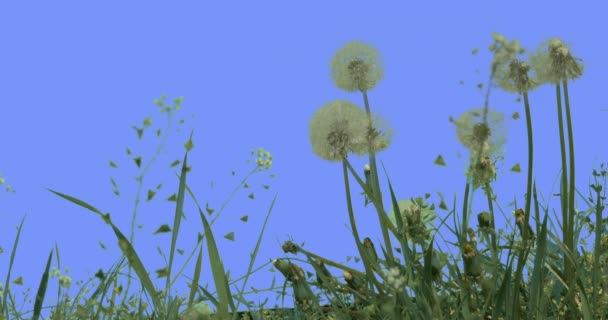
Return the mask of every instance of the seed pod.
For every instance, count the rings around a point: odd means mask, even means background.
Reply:
[[[482,271],[480,256],[476,253],[474,247],[469,243],[464,244],[464,254],[463,254],[465,274],[471,277],[478,277],[481,275]]]
[[[356,275],[354,275],[348,271],[344,271],[344,273],[343,274],[346,282],[350,288],[356,291],[358,291],[363,288],[365,284],[365,280],[360,277]]]
[[[419,204],[415,202],[414,202],[407,208],[406,213],[406,217],[408,224],[409,227],[411,228],[418,225],[420,223],[421,209]]]
[[[367,189],[372,190],[371,177],[370,178],[371,170],[369,164],[366,164],[364,167],[365,182]],[[361,194],[365,196],[365,205],[367,208],[367,206],[371,201],[368,195],[364,190]]]
[[[525,222],[525,215],[524,211],[520,208],[516,210],[516,223],[519,229],[520,229],[520,233],[523,239],[525,236],[524,229],[524,225],[525,223],[526,225],[527,232],[527,239],[533,240],[535,237],[534,233],[529,223],[527,223],[527,225]]]
[[[377,252],[376,251],[374,245],[369,237],[365,237],[363,245],[365,254],[369,257],[372,264],[376,264],[378,260]]]
[[[332,276],[322,260],[321,261],[320,259],[313,262],[319,267],[317,268],[321,270],[321,274],[320,275],[317,271],[317,281],[321,287],[322,285],[323,287],[324,283],[323,278],[331,278]]]
[[[489,213],[487,212],[482,212],[478,214],[478,224],[479,228],[484,229],[490,228],[491,226],[491,217]]]
[[[302,311],[306,311],[310,309],[313,304],[314,300],[314,295],[312,291],[308,285],[305,281],[296,281],[293,286],[294,290],[294,294],[296,302],[296,305],[302,309]]]
[[[282,246],[283,251],[286,253],[297,253],[299,249],[298,245],[291,241],[286,241]]]
[[[365,279],[362,278],[357,275],[352,275],[349,271],[345,271],[343,274],[346,282],[349,287],[357,292],[362,295],[365,293]],[[354,295],[354,299],[355,305],[359,305],[364,304],[364,302],[358,295]]]
[[[470,241],[474,248],[476,248],[477,242],[476,235],[474,229],[470,228],[468,228],[468,233]]]
[[[295,282],[299,282],[300,280],[304,280],[304,273],[302,269],[298,266],[289,262],[283,260],[285,259],[274,259],[273,264],[285,277],[289,281]]]

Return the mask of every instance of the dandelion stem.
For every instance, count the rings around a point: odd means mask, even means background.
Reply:
[[[361,242],[359,234],[356,227],[356,222],[354,216],[351,199],[350,192],[346,159],[344,159],[342,163],[343,163],[343,171],[346,194],[348,213],[353,235],[360,255],[364,265],[368,282],[368,288],[371,289],[371,282],[377,282],[375,276],[372,271],[367,255],[364,254],[364,249]],[[376,286],[381,294],[382,290],[380,286]]]
[[[374,196],[378,201],[378,205],[382,208],[384,208],[379,183],[378,173],[374,148],[370,143],[369,150],[370,150],[369,155],[370,164],[371,168],[372,188]],[[389,236],[386,224],[380,215],[383,214],[379,211],[377,211],[382,232],[385,244],[387,251],[388,257],[391,261],[394,260],[393,253],[392,245]],[[362,91],[363,95],[366,113],[367,114],[370,128],[372,128],[372,121],[368,98],[366,91]]]

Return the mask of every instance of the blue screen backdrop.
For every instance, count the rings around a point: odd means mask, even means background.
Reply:
[[[334,85],[329,64],[335,53],[351,40],[371,44],[382,56],[384,77],[368,95],[372,111],[387,120],[395,134],[390,148],[377,154],[378,164],[386,167],[398,200],[431,194],[428,202],[440,205],[439,191],[451,210],[456,196],[456,211],[461,215],[468,151],[456,140],[456,130],[449,120],[483,104],[492,56],[488,49],[494,30],[532,50],[551,37],[560,37],[585,64],[584,75],[570,85],[578,189],[587,197],[592,171],[608,158],[603,126],[608,117],[605,88],[608,65],[604,35],[597,27],[608,8],[606,4],[575,6],[546,1],[512,1],[505,7],[487,1],[467,2],[374,3],[359,1],[80,1],[1,2],[0,6],[0,90],[1,94],[0,175],[13,191],[0,193],[0,283],[5,281],[17,227],[26,215],[11,275],[11,289],[22,300],[21,292],[31,288],[22,311],[30,310],[49,252],[58,246],[62,273],[71,276],[70,298],[101,268],[106,271],[122,256],[113,231],[99,216],[46,190],[52,189],[84,200],[110,216],[125,235],[130,235],[133,213],[137,213],[134,245],[157,287],[164,288],[165,278],[157,279],[154,271],[166,266],[158,248],[168,257],[171,240],[170,233],[153,234],[163,224],[172,225],[176,203],[165,200],[177,192],[179,167],[169,164],[184,157],[184,144],[193,130],[194,148],[187,159],[192,167],[187,182],[202,208],[214,208],[213,218],[256,163],[251,151],[262,147],[273,155],[272,169],[252,175],[226,205],[212,227],[222,260],[233,280],[245,275],[261,228],[276,196],[253,270],[279,257],[296,257],[282,253],[281,244],[290,239],[314,253],[362,270],[362,264],[346,257],[358,255],[348,222],[341,164],[325,161],[313,153],[309,137],[309,121],[320,106],[340,98],[363,106],[362,94],[345,92]],[[516,101],[517,95],[493,88],[489,106],[505,115],[506,138],[504,161],[498,161],[498,179],[493,185],[499,203],[497,228],[504,227],[503,213],[510,219],[514,199],[521,207],[526,186],[527,140],[523,103]],[[535,144],[535,177],[542,206],[549,202],[551,218],[558,209],[560,156],[554,88],[545,85],[530,94]],[[177,254],[172,274],[176,275],[190,256],[203,227],[194,200],[187,194],[177,247],[184,255]],[[351,176],[353,204],[360,234],[379,244],[382,237],[373,206],[365,207],[360,188]],[[249,278],[246,290],[269,288],[274,275],[280,287],[285,278],[267,265]],[[197,255],[193,255],[171,292],[186,297]],[[169,120],[153,102],[165,94],[167,106],[181,95],[182,105]],[[200,284],[215,291],[205,244]],[[444,227],[437,239],[440,248],[456,254],[456,248],[445,243],[454,239]],[[275,306],[275,292],[263,292],[245,296],[256,303],[270,297],[268,307]],[[44,306],[56,304],[57,278],[50,281]],[[473,198],[473,214],[486,209],[484,194],[478,189]],[[350,161],[362,176],[367,157],[350,156]],[[380,171],[385,206],[391,203],[386,176]],[[140,129],[148,116],[151,124],[139,141],[135,127]],[[448,165],[444,167],[433,164],[440,153]],[[519,162],[521,174],[509,170]],[[141,185],[134,179],[146,170]],[[580,211],[588,206],[577,196]],[[142,291],[135,279],[133,293]],[[157,194],[147,202],[149,189]],[[438,208],[440,219],[449,213]],[[132,158],[141,157],[140,169]],[[12,283],[21,276],[23,285]],[[284,306],[294,305],[289,297]]]

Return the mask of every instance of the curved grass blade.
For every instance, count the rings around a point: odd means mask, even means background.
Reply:
[[[144,288],[151,297],[156,311],[159,306],[160,308],[160,303],[158,293],[155,289],[153,284],[146,270],[130,242],[128,240],[124,235],[111,221],[109,213],[104,215],[97,209],[91,205],[83,201],[73,197],[47,188],[48,190],[65,199],[79,205],[96,213],[108,224],[111,226],[118,240],[118,244],[121,250],[138,276]]]

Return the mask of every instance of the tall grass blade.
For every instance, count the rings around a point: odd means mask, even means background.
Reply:
[[[52,249],[47,260],[47,264],[39,285],[36,296],[35,301],[33,313],[32,320],[38,320],[40,316],[45,295],[48,283],[50,266],[52,259],[53,251],[52,253]]]
[[[186,164],[188,155],[188,150],[184,156],[184,160],[182,165],[177,197],[176,206],[174,217],[170,254],[169,265],[167,269],[167,275],[165,289],[166,287],[167,292],[170,292],[171,282],[171,273],[175,251],[176,244],[182,215],[184,198],[184,191],[186,182],[187,170]],[[190,142],[192,138],[192,133],[191,133],[189,141]],[[167,299],[170,297],[167,293]]]
[[[199,250],[199,252],[195,266],[195,269],[191,285],[188,302],[187,307],[191,308],[192,305],[194,300],[195,294],[197,291],[197,285],[199,281],[202,264],[202,245]]]
[[[544,284],[545,272],[543,271],[545,263],[547,244],[547,221],[548,215],[545,214],[537,241],[537,248],[534,260],[533,272],[530,281],[530,299],[528,303],[527,310],[533,314],[535,318],[543,318],[544,300],[542,299],[544,291]]]
[[[5,316],[8,320],[8,311],[7,300],[9,295],[8,290],[8,285],[10,280],[10,276],[17,248],[18,243],[19,241],[20,235],[25,218],[24,216],[18,228],[16,237],[11,254],[8,271],[5,283],[6,285],[5,293],[3,298],[2,305],[0,305],[0,310]]]
[[[259,250],[264,232],[269,218],[273,208],[276,201],[277,195],[275,195],[272,202],[267,214],[261,230],[254,250],[250,257],[251,257],[248,268],[245,278],[241,287],[241,291],[244,291],[252,269]],[[240,303],[240,302],[235,306],[237,311]]]
[[[234,304],[231,298],[230,290],[228,286],[228,282],[226,278],[224,268],[218,252],[215,240],[209,225],[201,209],[199,207],[199,214],[203,222],[204,226],[205,235],[207,239],[207,244],[214,281],[218,295],[219,303],[217,312],[220,317],[224,318],[228,316],[228,305],[236,312]],[[184,164],[186,164],[185,159]]]
[[[496,296],[496,306],[494,310],[493,318],[498,319],[503,310],[506,310],[505,319],[511,319],[511,309],[507,307],[512,304],[511,294],[510,290],[511,288],[510,284],[512,275],[512,270],[513,258],[512,254],[511,249],[509,249],[508,258],[508,263],[506,268],[503,274],[503,280],[499,289]],[[511,246],[512,248],[513,241],[511,241]]]

